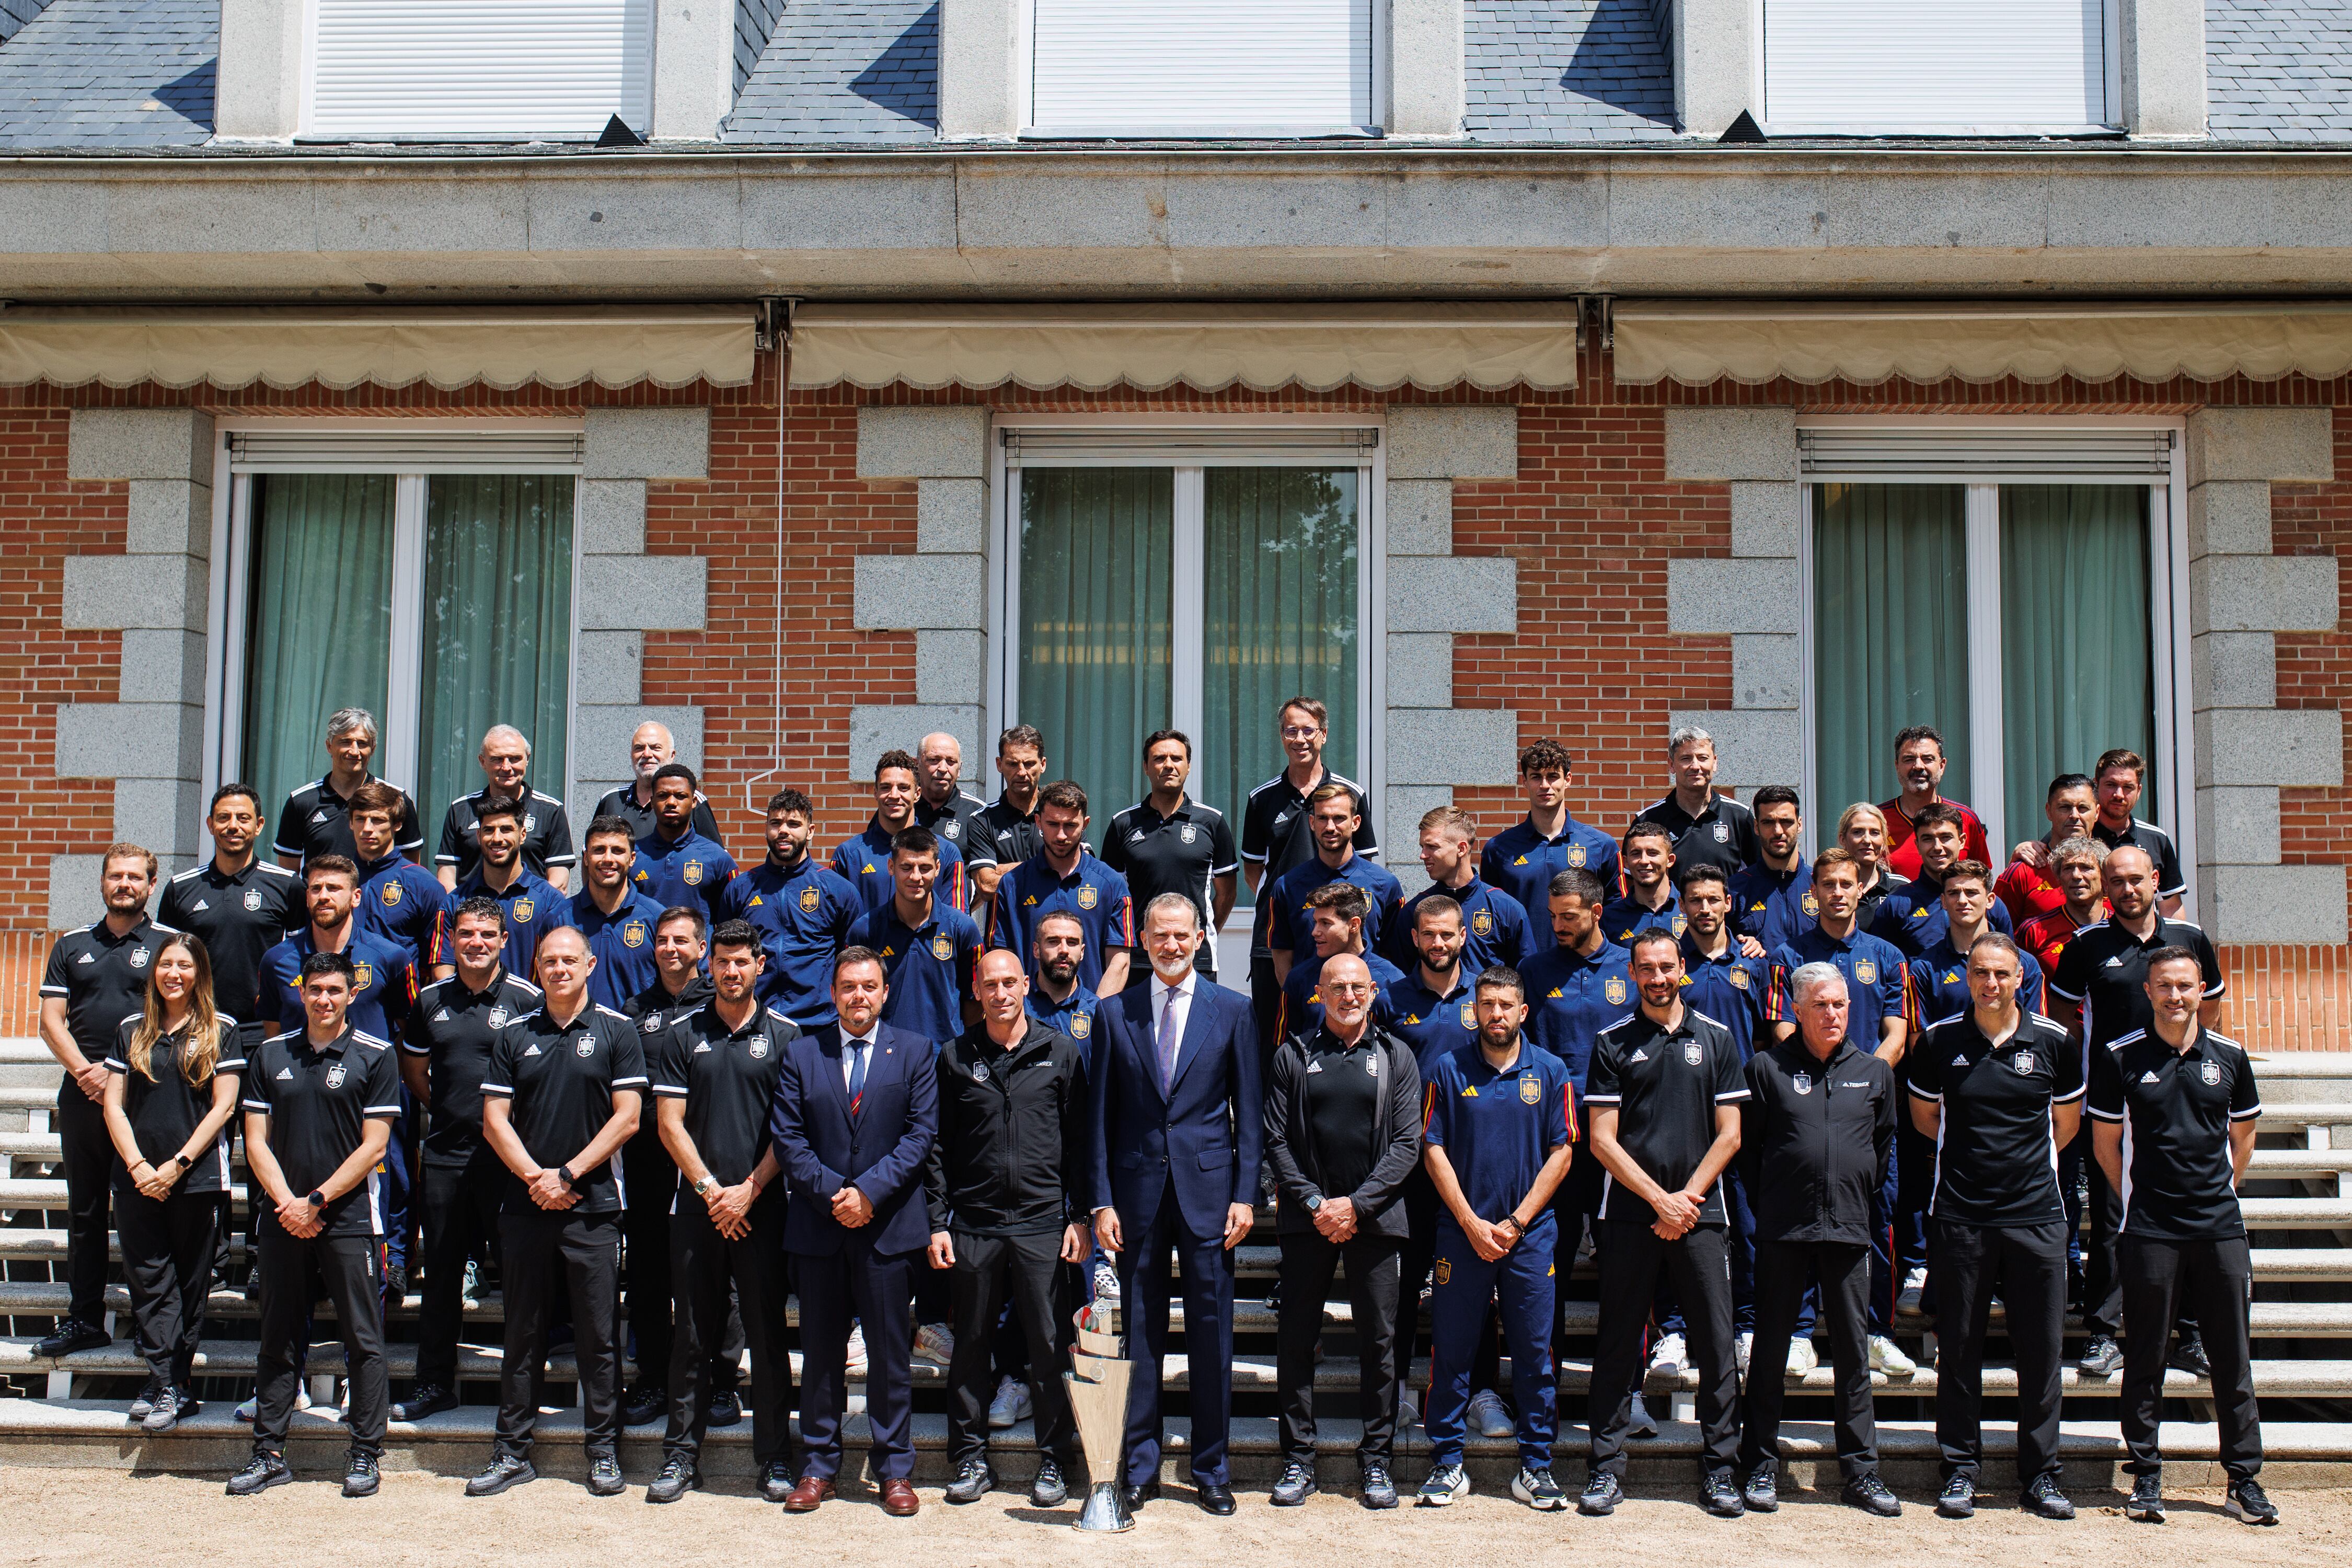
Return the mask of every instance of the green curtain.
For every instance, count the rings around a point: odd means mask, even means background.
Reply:
[[[1294,694],[1317,697],[1329,708],[1326,765],[1364,783],[1358,744],[1357,682],[1360,647],[1358,595],[1358,469],[1287,468],[1211,468],[1204,471],[1205,618],[1202,725],[1194,793],[1238,819],[1250,789],[1282,770],[1286,762],[1277,733],[1277,705]]]
[[[1087,792],[1096,841],[1112,814],[1139,800],[1145,789],[1139,756],[1143,735],[1170,723],[1173,473],[1168,468],[1023,468],[1022,472],[1019,716],[1044,734],[1050,776],[1075,778]]]
[[[323,745],[327,719],[343,706],[363,707],[383,723],[388,685],[395,480],[389,475],[261,474],[252,479],[248,660],[246,685],[244,779],[261,791],[264,812],[273,816],[289,791],[326,772]]]
[[[573,481],[569,476],[435,476],[427,481],[422,642],[418,797],[429,833],[446,802],[481,786],[477,755],[482,732],[494,723],[512,723],[532,742],[531,786],[559,798],[565,789],[570,690]]]
[[[2147,490],[2142,486],[2053,485],[2005,487],[2000,496],[2004,786],[2008,835],[2013,841],[2042,831],[2047,783],[2060,773],[2088,772],[2103,751],[2126,746],[2154,763]],[[2153,816],[2144,795],[2141,813]]]
[[[1969,769],[1965,486],[1823,484],[1815,489],[1815,740],[1821,799],[1807,803],[1821,844],[1833,842],[1836,816],[1851,803],[1890,799],[1900,788],[1894,771],[1894,737],[1905,726],[1929,723],[1944,736],[1949,793],[1965,799]]]

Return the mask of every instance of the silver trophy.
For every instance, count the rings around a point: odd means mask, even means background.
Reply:
[[[1119,1532],[1133,1529],[1133,1521],[1125,1505],[1122,1482],[1124,1435],[1132,1368],[1117,1329],[1117,1310],[1108,1302],[1097,1300],[1075,1313],[1076,1342],[1071,1354],[1071,1369],[1063,1373],[1087,1471],[1088,1495],[1074,1527],[1082,1531]]]

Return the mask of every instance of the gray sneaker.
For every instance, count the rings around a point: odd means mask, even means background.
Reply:
[[[1882,1517],[1898,1517],[1902,1510],[1902,1503],[1874,1470],[1847,1481],[1843,1489],[1843,1500],[1851,1505]]]
[[[1318,1489],[1312,1466],[1291,1461],[1286,1465],[1271,1492],[1270,1500],[1273,1506],[1286,1508],[1303,1506],[1308,1497],[1315,1494]]]
[[[530,1459],[512,1455],[494,1454],[488,1466],[466,1483],[465,1496],[476,1498],[497,1495],[517,1485],[537,1479],[537,1473]]]
[[[1387,1465],[1375,1461],[1366,1463],[1362,1468],[1360,1483],[1360,1499],[1363,1507],[1375,1510],[1393,1510],[1399,1505],[1399,1496]]]
[[[1605,1470],[1593,1470],[1578,1500],[1578,1512],[1586,1516],[1604,1517],[1613,1513],[1616,1507],[1623,1499],[1622,1488],[1615,1475]]]
[[[1751,1471],[1742,1489],[1742,1498],[1748,1510],[1771,1513],[1777,1510],[1777,1459],[1765,1459]]]
[[[1972,1517],[1974,1512],[1975,1487],[1971,1477],[1956,1473],[1946,1481],[1938,1495],[1935,1510],[1938,1516],[1949,1519],[1965,1519]]]
[[[163,1380],[151,1374],[138,1395],[131,1402],[126,1412],[128,1422],[134,1425],[143,1422],[152,1406],[158,1394],[165,1386]]]
[[[1457,1499],[1469,1493],[1470,1485],[1462,1467],[1457,1464],[1433,1466],[1416,1494],[1416,1507],[1448,1507]]]
[[[2021,1505],[2024,1510],[2045,1519],[2063,1521],[2074,1519],[2076,1511],[2074,1503],[2065,1496],[2056,1477],[2044,1475],[2037,1478],[2024,1491]]]

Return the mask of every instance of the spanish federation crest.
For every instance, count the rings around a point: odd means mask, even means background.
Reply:
[[[1082,910],[1091,910],[1097,907],[1100,896],[1094,886],[1088,884],[1081,886],[1076,894],[1076,902]]]
[[[339,1089],[346,1079],[347,1070],[343,1063],[338,1062],[328,1068],[323,1079],[330,1089]]]
[[[989,1081],[990,1074],[985,1062],[974,1062],[971,1071],[973,1081],[983,1084]]]
[[[532,920],[534,911],[534,900],[528,897],[517,899],[511,908],[512,919],[519,923],[528,923]]]
[[[2035,1069],[2035,1056],[2031,1050],[2021,1050],[2014,1054],[2012,1061],[2015,1071],[2021,1075],[2031,1075]]]
[[[1091,1018],[1084,1014],[1077,1014],[1073,1016],[1069,1021],[1067,1034],[1075,1040],[1083,1040],[1088,1037],[1091,1032]]]
[[[1473,934],[1482,938],[1492,936],[1494,922],[1491,912],[1482,909],[1472,915],[1471,927]]]
[[[1865,985],[1874,984],[1877,978],[1878,973],[1874,961],[1864,958],[1856,960],[1854,966],[1854,977],[1857,983]]]
[[[367,990],[373,982],[373,965],[365,961],[354,963],[353,987],[355,992]]]
[[[819,890],[814,885],[803,889],[798,897],[799,906],[803,912],[814,913],[820,908],[821,895]]]
[[[1611,975],[1604,984],[1604,996],[1612,1005],[1622,1005],[1626,1002],[1628,994],[1627,987],[1623,976]]]
[[[1186,845],[1193,844],[1197,840],[1198,831],[1196,827],[1189,823],[1180,826],[1179,834],[1180,842]]]
[[[935,958],[944,962],[952,958],[954,950],[952,940],[947,935],[942,933],[934,935],[931,941],[931,950]]]
[[[622,931],[622,939],[625,945],[633,949],[644,946],[648,935],[646,922],[642,920],[633,920],[625,923]]]
[[[401,902],[404,895],[402,886],[396,879],[389,879],[384,884],[380,894],[381,902],[387,908],[397,907]]]
[[[1729,826],[1720,820],[1712,825],[1712,836],[1718,844],[1728,844],[1731,837]]]
[[[488,1015],[487,1020],[488,1026],[494,1030],[501,1028],[509,1021],[510,1015],[506,1007],[501,1004],[494,1006]]]
[[[1819,900],[1813,892],[1809,889],[1802,895],[1801,902],[1804,913],[1810,920],[1818,918],[1820,911]]]
[[[244,906],[247,911],[257,911],[261,909],[263,901],[261,890],[257,887],[246,889],[243,896]]]
[[[1461,1026],[1466,1029],[1476,1028],[1475,1005],[1465,1001],[1460,1005],[1459,1016]]]
[[[151,950],[143,944],[133,949],[129,957],[129,964],[134,969],[144,969],[151,961]]]
[[[1683,1047],[1683,1057],[1686,1064],[1695,1068],[1701,1065],[1704,1058],[1704,1047],[1697,1040],[1687,1040]]]
[[[769,1047],[768,1042],[764,1036],[756,1036],[748,1045],[748,1053],[752,1060],[763,1060],[768,1053]]]
[[[2220,1063],[2208,1059],[2200,1064],[2200,1079],[2207,1086],[2216,1086],[2220,1083],[2221,1076]]]
[[[1533,1105],[1539,1103],[1541,1096],[1541,1085],[1534,1077],[1523,1077],[1519,1079],[1518,1088],[1519,1097],[1525,1104]]]
[[[1583,846],[1572,843],[1566,850],[1564,858],[1566,865],[1572,868],[1582,868],[1588,864],[1588,855]]]
[[[1810,1073],[1801,1071],[1791,1075],[1791,1087],[1796,1093],[1801,1096],[1810,1094],[1812,1088],[1812,1079]]]
[[[1735,988],[1745,991],[1749,989],[1751,983],[1748,972],[1743,968],[1735,965],[1727,970],[1727,978]]]
[[[662,1026],[664,1015],[659,1009],[646,1013],[640,1021],[641,1033],[651,1035],[658,1033]]]
[[[703,879],[703,864],[698,860],[689,860],[686,863],[682,875],[682,880],[688,886],[698,886]]]
[[[583,1031],[575,1044],[575,1054],[584,1059],[592,1057],[594,1050],[594,1038],[593,1033]]]

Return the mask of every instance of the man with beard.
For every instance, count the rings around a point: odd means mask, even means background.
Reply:
[[[537,948],[547,932],[571,926],[570,901],[561,890],[530,870],[524,859],[520,808],[494,799],[473,808],[471,843],[479,858],[470,874],[459,881],[450,900],[450,907],[474,896],[491,897],[502,906],[507,928],[506,966],[514,973],[534,973]],[[446,978],[454,969],[446,949],[446,920],[431,959],[434,978]]]
[[[597,963],[591,978],[592,995],[598,1005],[620,1012],[635,994],[656,983],[657,969],[654,950],[655,934],[664,906],[636,889],[631,879],[639,857],[624,818],[602,816],[590,823],[583,842],[583,886],[568,899],[571,922],[587,937]]]
[[[849,927],[865,910],[856,889],[810,853],[816,813],[807,795],[789,787],[775,793],[767,804],[764,827],[766,859],[726,883],[725,918],[745,920],[760,931],[768,956],[759,979],[761,999],[807,1031],[833,1022],[830,982],[834,955],[846,942]]]
[[[654,831],[653,788],[655,775],[661,767],[676,760],[676,743],[671,731],[661,722],[649,721],[637,726],[630,740],[632,784],[607,793],[598,803],[593,816],[619,816],[628,824],[633,842]],[[698,794],[691,821],[693,831],[716,843],[721,833],[706,798]]]

